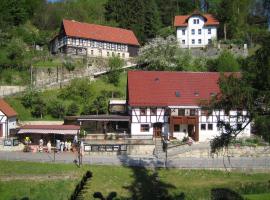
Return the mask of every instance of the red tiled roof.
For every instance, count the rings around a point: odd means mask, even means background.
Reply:
[[[189,15],[185,15],[175,16],[174,25],[176,27],[183,26],[187,26],[188,24],[188,20],[191,16],[195,15],[199,15],[205,18],[205,24],[204,24],[205,26],[214,25],[219,25],[219,22],[213,15],[209,14],[205,14],[193,13]]]
[[[198,106],[202,100],[210,100],[211,94],[217,94],[220,92],[218,82],[221,73],[213,72],[169,72],[147,71],[128,71],[128,104],[131,106]],[[176,93],[179,93],[179,97],[177,97]]]
[[[15,110],[5,101],[2,99],[0,99],[0,111],[1,111],[8,117],[13,117],[17,116],[17,114]]]
[[[79,130],[80,128],[80,126],[72,125],[23,125],[25,126],[21,126],[20,129],[40,129],[55,130]]]
[[[63,24],[65,31],[66,35],[73,37],[85,38],[90,39],[96,40],[103,41],[118,43],[139,46],[139,43],[133,31],[125,29],[119,28],[100,25],[84,23],[71,20],[67,20],[63,19]]]

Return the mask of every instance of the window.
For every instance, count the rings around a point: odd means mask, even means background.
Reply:
[[[193,19],[193,24],[196,24],[196,19]]]
[[[141,108],[140,111],[140,115],[146,115],[146,109],[145,108]]]
[[[202,42],[202,40],[200,39],[198,39],[198,43],[201,44]]]
[[[191,31],[193,36],[194,34],[195,36],[195,29],[193,29]]]
[[[195,39],[192,39],[192,44],[195,44]]]
[[[201,124],[201,130],[206,130],[206,124]]]
[[[210,39],[208,39],[208,44],[211,44],[212,42],[212,40]]]
[[[198,34],[201,35],[201,29],[198,29]]]
[[[185,44],[185,40],[182,40],[182,44]]]
[[[185,35],[185,30],[182,30],[182,35]]]
[[[211,34],[211,28],[208,28],[208,34]]]
[[[179,109],[178,112],[178,116],[185,116],[185,109]]]
[[[197,19],[197,24],[199,24],[199,19]]]
[[[149,132],[149,124],[141,124],[140,131],[143,132]]]
[[[107,54],[108,58],[110,55],[110,53],[108,51]]]
[[[180,125],[179,124],[175,124],[174,127],[174,132],[180,132]]]
[[[122,57],[125,58],[125,53],[122,53]]]
[[[92,49],[91,51],[91,55],[94,55],[94,51]]]
[[[157,113],[157,109],[155,108],[151,108],[150,111],[151,115],[156,115]]]
[[[196,110],[194,109],[190,109],[190,116],[195,116],[196,112]]]
[[[208,124],[208,130],[213,130],[213,124]]]

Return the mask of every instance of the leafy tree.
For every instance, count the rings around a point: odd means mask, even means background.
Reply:
[[[103,114],[107,113],[108,107],[108,100],[104,94],[99,95],[101,96],[97,96],[97,98],[93,101],[92,106],[93,109],[92,110],[96,112],[97,116],[99,114]]]
[[[264,43],[262,44],[262,48],[257,51],[255,55],[248,58],[243,69],[244,71],[241,77],[236,77],[232,75],[228,77],[224,76],[220,81],[221,94],[215,97],[210,108],[212,109],[224,109],[228,112],[230,110],[246,110],[247,114],[241,117],[242,126],[236,126],[224,121],[219,121],[218,125],[222,131],[221,135],[213,139],[211,143],[211,147],[213,152],[223,147],[227,147],[251,121],[254,121],[257,128],[257,134],[262,136],[266,141],[270,142],[270,134],[269,130],[270,118],[270,59],[270,35],[268,35],[263,38]],[[236,120],[240,120],[237,115]]]
[[[162,71],[166,70],[175,71],[173,70],[182,71],[205,71],[206,69],[205,64],[206,66],[206,60],[202,58],[194,58],[189,51],[185,49],[181,49],[175,37],[174,36],[170,36],[164,39],[159,37],[152,40],[148,42],[145,46],[140,49],[139,55],[137,59],[139,65],[149,70],[157,70]]]
[[[117,57],[113,57],[109,58],[109,63],[108,63],[110,70],[107,76],[108,78],[109,83],[110,83],[116,86],[119,84],[119,80],[121,72],[121,68],[124,66],[124,62],[121,58]]]
[[[31,112],[33,116],[38,117],[40,117],[42,119],[45,114],[46,114],[47,109],[46,105],[47,106],[43,99],[39,97],[39,98],[36,99],[32,107],[33,107],[33,108],[32,112]]]
[[[73,102],[68,106],[67,110],[67,114],[65,115],[69,116],[73,116],[76,115],[79,111],[79,107],[77,103]]]
[[[61,102],[57,100],[53,100],[55,101],[50,102],[48,110],[48,113],[52,115],[55,118],[59,118],[59,119],[64,117],[66,110],[66,109],[65,105]]]
[[[224,50],[219,56],[216,61],[216,70],[220,72],[235,72],[240,71],[240,65],[234,55],[230,52],[226,50]]]
[[[31,108],[34,104],[35,103],[37,98],[40,98],[40,94],[37,91],[33,90],[27,90],[25,94],[22,96],[21,101],[22,105],[26,108]]]

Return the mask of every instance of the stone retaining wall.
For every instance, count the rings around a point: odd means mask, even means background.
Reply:
[[[270,157],[270,146],[266,146],[252,147],[245,146],[243,147],[231,147],[227,150],[224,149],[216,154],[211,154],[210,149],[204,149],[194,150],[183,153],[173,156],[174,157],[183,158],[194,157],[198,158],[220,157],[224,156],[235,157]]]

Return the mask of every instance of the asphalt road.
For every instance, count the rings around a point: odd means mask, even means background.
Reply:
[[[173,158],[167,160],[167,167],[194,169],[225,169],[225,167],[229,169],[250,170],[270,170],[270,157],[234,157],[229,159],[229,161],[227,157],[221,157],[217,158]],[[85,154],[83,157],[83,164],[108,165],[124,165],[131,166],[154,167],[165,167],[165,163],[166,163],[164,159],[157,159],[154,157],[125,156],[92,156]],[[56,153],[54,158],[54,153],[34,153],[14,152],[0,151],[0,160],[7,160],[41,162],[52,162],[73,163],[75,159],[79,159],[78,158],[76,153]]]

